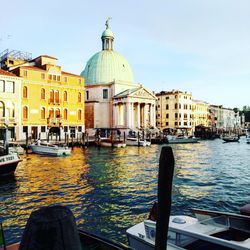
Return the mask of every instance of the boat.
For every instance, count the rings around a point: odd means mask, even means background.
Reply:
[[[121,148],[126,147],[126,143],[123,142],[125,141],[119,140],[112,140],[109,138],[102,138],[96,143],[100,146],[107,147],[112,147]]]
[[[185,136],[181,135],[175,136],[171,135],[167,135],[168,143],[169,144],[176,144],[191,143],[198,143],[199,141],[199,139],[195,137],[191,136]]]
[[[241,215],[214,211],[195,209],[193,211],[196,217],[193,217],[184,215],[170,216],[168,234],[168,242],[184,249],[232,249],[243,250],[250,249],[250,216]],[[142,222],[137,224],[126,231],[127,233],[129,244],[133,249],[154,249],[154,245],[156,232],[156,222],[151,220],[145,220]]]
[[[224,135],[220,138],[225,142],[239,142],[240,136],[239,135],[235,135],[231,134],[233,135]]]
[[[21,160],[18,155],[17,153],[13,153],[9,152],[10,153],[0,155],[0,176],[13,175],[15,171],[18,164]]]
[[[150,142],[142,139],[137,140],[139,139],[135,137],[127,137],[126,140],[126,145],[129,146],[150,146],[151,144]]]
[[[57,156],[66,156],[71,154],[71,149],[66,146],[63,146],[52,144],[48,142],[42,142],[38,140],[34,143],[30,144],[29,147],[33,153],[44,155]]]
[[[200,249],[204,250],[231,249],[243,250],[250,249],[250,204],[241,210],[241,214],[228,213],[198,209],[193,209],[195,217],[183,215],[170,215],[171,207],[171,202],[172,184],[174,168],[174,159],[171,147],[163,147],[160,157],[158,184],[158,203],[155,203],[148,218],[126,230],[129,244],[133,249],[143,250],[164,249],[183,249],[196,250]]]
[[[25,152],[23,147],[21,147],[21,145],[13,143],[9,143],[9,152],[16,153],[19,155],[23,155]]]
[[[250,144],[250,127],[245,130],[246,132],[246,143]]]
[[[32,212],[27,222],[21,238],[21,241],[7,246],[1,222],[0,224],[0,250],[37,249],[65,249],[80,250],[84,249],[115,250],[132,250],[131,248],[119,242],[117,242],[89,232],[82,229],[78,229],[75,222],[75,218],[70,209],[66,207],[58,205],[44,207]]]

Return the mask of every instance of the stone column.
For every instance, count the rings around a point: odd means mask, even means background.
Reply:
[[[131,103],[127,102],[126,104],[126,108],[125,117],[126,117],[125,121],[125,125],[129,128],[131,127],[131,113],[132,115],[131,108]]]
[[[141,106],[140,108],[140,104],[138,101],[137,110],[137,127],[140,128],[141,124],[140,119],[141,121],[140,117],[141,119],[140,115],[141,116],[140,112]]]
[[[131,121],[130,125],[133,130],[136,126],[135,125],[134,117],[135,117],[134,107],[134,103],[131,103]]]
[[[144,108],[144,127],[146,128],[148,124],[148,104],[145,103]]]

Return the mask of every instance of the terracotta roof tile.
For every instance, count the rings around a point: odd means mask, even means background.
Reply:
[[[68,75],[73,76],[82,77],[82,76],[70,73],[62,71],[61,73],[64,75]]]
[[[4,75],[17,77],[16,76],[16,75],[10,72],[0,69],[0,75]]]

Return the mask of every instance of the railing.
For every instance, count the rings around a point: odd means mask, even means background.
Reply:
[[[56,105],[60,105],[61,103],[61,99],[48,99],[48,104],[49,104],[52,105],[50,104]]]

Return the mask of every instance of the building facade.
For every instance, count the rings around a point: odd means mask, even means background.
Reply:
[[[45,139],[49,134],[58,136],[62,139],[67,135],[72,137],[76,137],[85,131],[84,118],[84,81],[83,77],[63,71],[59,65],[57,65],[57,59],[51,56],[43,55],[33,59],[28,60],[25,58],[21,61],[21,54],[17,57],[16,54],[7,53],[1,57],[1,65],[6,68],[14,74],[22,79],[21,90],[21,104],[20,108],[21,114],[21,127],[20,138],[25,139],[27,135],[35,139]],[[16,57],[20,64],[15,63]]]
[[[209,104],[203,101],[199,100],[193,100],[192,108],[193,118],[193,127],[198,126],[203,126],[208,127],[211,122],[210,121],[209,108]]]
[[[156,94],[157,99],[156,120],[157,128],[163,131],[176,129],[183,130],[187,130],[190,134],[192,130],[192,94],[187,92],[183,92],[178,90],[174,90],[170,91],[163,91]]]
[[[15,139],[19,140],[21,136],[21,79],[12,73],[8,72],[4,70],[0,69],[0,128],[4,128],[8,127],[9,134],[8,135],[8,139]],[[2,139],[2,134],[0,136]]]
[[[127,60],[120,54],[113,50],[114,38],[113,32],[110,30],[108,20],[106,22],[106,28],[101,37],[102,43],[102,50],[94,55],[90,58],[81,74],[85,79],[85,112],[86,128],[119,128],[127,130],[135,130],[155,127],[155,111],[156,99],[155,95],[140,84],[134,82],[134,78],[132,70]]]

